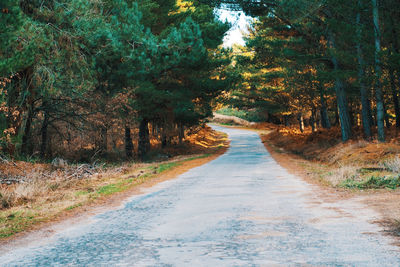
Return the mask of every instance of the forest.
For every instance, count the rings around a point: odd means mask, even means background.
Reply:
[[[385,134],[389,129],[400,127],[399,91],[400,87],[400,2],[391,0],[354,0],[350,1],[336,0],[316,1],[312,0],[270,1],[257,1],[240,0],[236,1],[223,1],[227,7],[244,11],[249,15],[256,18],[250,30],[245,47],[236,47],[235,52],[237,65],[242,75],[242,85],[231,92],[228,103],[243,110],[255,110],[264,114],[264,118],[270,122],[287,125],[296,124],[303,133],[305,124],[311,127],[314,133],[318,127],[329,129],[333,126],[340,126],[342,141],[360,137],[369,140],[376,139],[384,143],[387,139]]]
[[[340,127],[342,142],[357,137],[385,142],[390,129],[400,127],[399,91],[400,87],[400,2],[393,0],[256,0],[195,0],[191,1],[177,0],[85,0],[1,0],[0,23],[5,26],[0,30],[0,153],[12,156],[50,158],[57,156],[83,161],[95,155],[116,154],[120,157],[144,157],[155,141],[163,147],[182,142],[188,129],[206,122],[216,108],[223,105],[261,114],[262,120],[278,124],[297,125],[302,132],[305,126],[311,126],[313,133],[319,128]],[[253,18],[246,37],[246,45],[223,48],[223,38],[232,25],[217,18],[216,10],[242,11]]]
[[[235,79],[228,50],[218,49],[230,25],[215,18],[213,6],[196,1],[154,0],[135,1],[129,0],[60,0],[45,1],[41,0],[2,0],[0,7],[0,69],[0,141],[1,153],[22,158],[27,157],[53,158],[57,156],[84,162],[95,155],[115,155],[128,158],[135,156],[142,158],[150,149],[150,142],[155,140],[163,146],[181,142],[187,129],[200,123],[212,114],[212,100],[232,85]]]

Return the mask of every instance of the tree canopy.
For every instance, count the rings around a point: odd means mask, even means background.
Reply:
[[[123,136],[127,156],[132,156],[134,147],[132,136],[136,136],[138,140],[137,152],[142,158],[150,148],[150,135],[168,145],[177,135],[181,140],[184,127],[196,125],[211,114],[211,103],[214,97],[229,87],[233,79],[230,70],[230,57],[227,51],[218,48],[230,26],[214,17],[213,8],[198,1],[149,0],[145,1],[119,0],[93,1],[72,0],[64,1],[22,1],[1,1],[0,22],[5,26],[0,33],[0,63],[1,91],[0,137],[2,150],[12,154],[31,155],[37,152],[42,156],[56,156],[65,147],[79,141],[81,149],[105,153],[110,150],[110,142],[114,148],[118,139],[114,134]]]
[[[242,9],[248,14],[254,16],[255,20],[251,28],[246,47],[242,48],[237,59],[244,72],[244,85],[232,94],[230,101],[234,106],[242,108],[255,108],[276,118],[278,122],[286,123],[292,119],[298,119],[302,130],[303,117],[307,115],[309,124],[316,130],[316,124],[320,122],[323,127],[329,127],[333,124],[340,124],[343,142],[354,136],[354,129],[362,125],[364,136],[368,139],[372,138],[377,125],[377,138],[381,141],[385,141],[385,130],[395,121],[396,126],[400,127],[400,112],[398,98],[400,85],[399,52],[399,2],[390,0],[377,1],[373,0],[356,0],[352,1],[334,0],[323,1],[289,0],[278,1],[272,0],[228,0],[216,2],[207,1],[225,8]]]

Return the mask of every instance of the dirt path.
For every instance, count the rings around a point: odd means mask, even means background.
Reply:
[[[231,140],[231,146],[227,153],[213,161],[184,173],[174,180],[169,180],[146,189],[144,193],[131,198],[118,207],[73,225],[64,225],[39,243],[26,243],[7,252],[0,252],[0,263],[4,266],[46,266],[50,265],[89,266],[189,266],[282,266],[398,266],[400,262],[400,253],[390,238],[381,234],[382,228],[372,222],[379,215],[360,202],[346,199],[320,198],[321,188],[306,182],[279,166],[264,147],[257,133],[244,130],[215,127],[228,133]]]
[[[192,168],[200,166],[222,155],[229,146],[229,142],[225,134],[216,132],[207,127],[201,133],[188,136],[191,146],[181,147],[179,151],[171,151],[171,153],[182,155],[160,162],[132,164],[128,167],[118,168],[114,173],[113,169],[101,177],[90,177],[82,182],[65,188],[61,188],[57,191],[50,191],[42,197],[38,197],[25,205],[16,206],[9,209],[0,210],[0,230],[12,232],[15,228],[19,231],[6,238],[0,235],[0,246],[5,246],[11,242],[19,242],[23,244],[26,237],[39,236],[34,238],[39,239],[51,232],[54,224],[61,223],[70,219],[74,221],[118,206],[133,195],[141,194],[143,190],[164,181],[173,179]],[[101,188],[110,188],[114,191],[99,194]],[[52,197],[58,195],[62,197]]]

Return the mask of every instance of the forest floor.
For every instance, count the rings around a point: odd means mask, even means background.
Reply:
[[[187,137],[182,145],[165,149],[163,153],[171,157],[145,163],[129,162],[108,166],[97,164],[69,164],[62,160],[47,164],[41,163],[33,163],[22,161],[11,161],[3,159],[0,162],[0,243],[6,242],[12,238],[25,234],[31,230],[36,230],[56,221],[62,220],[85,213],[90,213],[90,209],[96,209],[100,206],[110,206],[117,205],[130,195],[140,193],[142,189],[163,181],[174,178],[190,169],[204,164],[214,159],[225,152],[229,145],[229,141],[224,133],[215,132],[208,126]]]
[[[216,122],[226,125],[254,130],[259,133],[264,144],[274,159],[291,173],[300,176],[309,183],[316,184],[327,190],[331,191],[339,198],[356,198],[381,214],[381,220],[376,222],[384,226],[388,234],[400,236],[400,132],[393,128],[387,131],[387,143],[379,143],[375,141],[368,142],[362,139],[349,141],[343,144],[340,139],[340,129],[335,127],[329,130],[323,129],[313,133],[307,128],[303,134],[295,127],[287,127],[266,123],[247,124],[236,123],[230,118],[219,118]]]

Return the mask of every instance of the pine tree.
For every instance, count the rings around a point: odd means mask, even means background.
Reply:
[[[221,68],[225,64],[229,64],[227,60],[221,60],[208,51],[215,50],[222,41],[223,35],[228,29],[228,25],[217,21],[213,14],[212,9],[206,6],[194,4],[192,9],[178,8],[169,4],[170,10],[165,13],[156,13],[164,23],[159,23],[150,26],[153,32],[157,34],[158,42],[157,49],[151,51],[151,67],[148,76],[136,90],[135,108],[138,112],[142,127],[140,129],[147,132],[139,131],[139,150],[142,158],[150,146],[149,145],[147,136],[149,136],[147,124],[150,123],[161,131],[161,142],[163,146],[167,145],[172,137],[170,131],[178,126],[182,138],[182,128],[196,124],[211,114],[211,99],[227,87],[228,79],[224,79],[224,73],[212,77],[216,68]],[[169,18],[162,18],[163,14]],[[157,43],[154,37],[152,42]]]
[[[320,108],[327,110],[337,110],[333,106],[326,108],[325,94],[334,86],[336,99],[327,103],[337,102],[343,141],[348,140],[352,135],[352,128],[357,126],[356,113],[361,113],[365,137],[370,140],[371,134],[371,125],[377,124],[379,141],[384,141],[384,121],[388,128],[390,124],[389,112],[393,109],[396,119],[396,125],[400,125],[400,106],[398,102],[398,92],[400,85],[398,77],[399,66],[398,62],[399,42],[397,31],[399,24],[396,1],[386,0],[379,3],[372,1],[356,0],[352,1],[332,0],[322,2],[298,0],[294,1],[239,1],[206,1],[213,5],[223,5],[235,9],[242,9],[248,14],[257,16],[260,23],[256,28],[255,36],[259,37],[258,43],[254,42],[252,37],[247,44],[253,49],[260,62],[272,62],[268,56],[281,59],[280,66],[291,78],[285,77],[285,81],[292,81],[283,87],[287,89],[293,88],[290,94],[299,96],[303,98],[298,103],[302,106],[308,103],[315,106],[316,102],[302,96],[313,93],[314,82],[319,85]],[[316,71],[311,84],[299,71],[303,68]],[[274,47],[274,43],[281,44],[276,50],[272,49],[270,54],[265,55],[265,47]],[[266,102],[273,100],[275,96],[279,96],[281,91],[277,91],[275,95],[266,97]],[[327,112],[321,110],[321,116],[327,125]],[[288,102],[293,105],[297,99],[291,98]],[[272,30],[273,34],[265,35],[267,29]],[[273,77],[264,79],[266,82],[273,81]],[[314,120],[313,110],[311,106],[311,119]],[[286,39],[282,39],[282,33],[286,32]],[[369,96],[374,91],[375,99]],[[287,116],[278,111],[279,116]],[[377,113],[372,117],[374,108]],[[258,81],[253,81],[252,85],[256,85]],[[291,55],[285,52],[294,51]],[[296,51],[296,47],[303,48]]]

